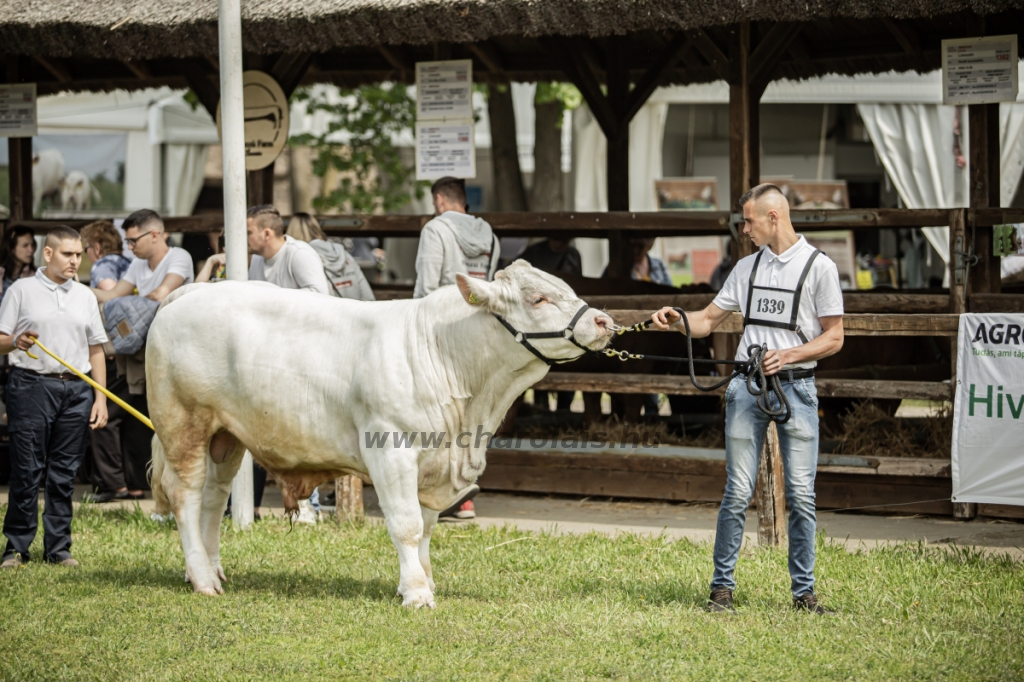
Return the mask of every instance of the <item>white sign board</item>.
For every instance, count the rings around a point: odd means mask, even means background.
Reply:
[[[416,130],[416,176],[418,180],[432,180],[447,176],[459,178],[472,178],[476,175],[473,119],[469,118],[459,121],[417,121]]]
[[[1024,392],[1024,314],[965,314],[960,316],[956,391],[953,427],[952,460],[953,501],[1024,506]]]
[[[287,141],[289,130],[289,104],[283,90],[273,77],[261,71],[244,71],[243,78],[244,126],[246,170],[259,170],[271,165],[281,153]],[[218,102],[216,117],[218,136],[221,137],[221,108]]]
[[[0,85],[0,137],[34,137],[37,133],[36,83]]]
[[[1016,34],[974,38],[946,40],[942,42],[943,103],[957,105],[1015,101],[1018,93],[1018,55]]]
[[[450,61],[416,62],[417,120],[457,119],[472,118],[472,60],[452,60]]]

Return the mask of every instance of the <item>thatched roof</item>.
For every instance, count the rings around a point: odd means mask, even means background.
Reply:
[[[883,17],[918,19],[964,12],[987,15],[1024,8],[1023,0],[734,0],[242,0],[244,49],[253,54],[308,52],[320,53],[344,47],[479,42],[502,36],[531,37],[565,35],[592,37],[726,25],[742,21],[798,22]],[[4,0],[0,5],[0,53],[133,60],[217,54],[217,4],[215,0]]]

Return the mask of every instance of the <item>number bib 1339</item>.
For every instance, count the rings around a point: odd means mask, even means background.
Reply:
[[[784,290],[754,286],[750,290],[750,297],[749,320],[753,322],[768,322],[780,325],[787,325],[791,322],[794,309],[794,302],[795,292],[791,290]]]

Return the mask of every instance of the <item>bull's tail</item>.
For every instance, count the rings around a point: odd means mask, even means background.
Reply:
[[[154,434],[152,441],[152,458],[148,473],[149,481],[155,504],[155,514],[163,518],[169,517],[172,511],[169,499],[162,485],[162,478],[166,462],[165,452],[159,438]]]

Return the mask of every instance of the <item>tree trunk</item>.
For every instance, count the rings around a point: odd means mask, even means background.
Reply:
[[[488,110],[492,142],[492,159],[494,171],[494,185],[496,210],[500,212],[528,211],[525,191],[518,158],[516,131],[511,89],[510,85],[501,86],[492,85],[489,89]]]
[[[554,101],[535,105],[535,142],[534,153],[535,167],[530,197],[530,210],[542,212],[557,212],[563,210],[563,177],[561,165],[562,108],[560,102]]]

